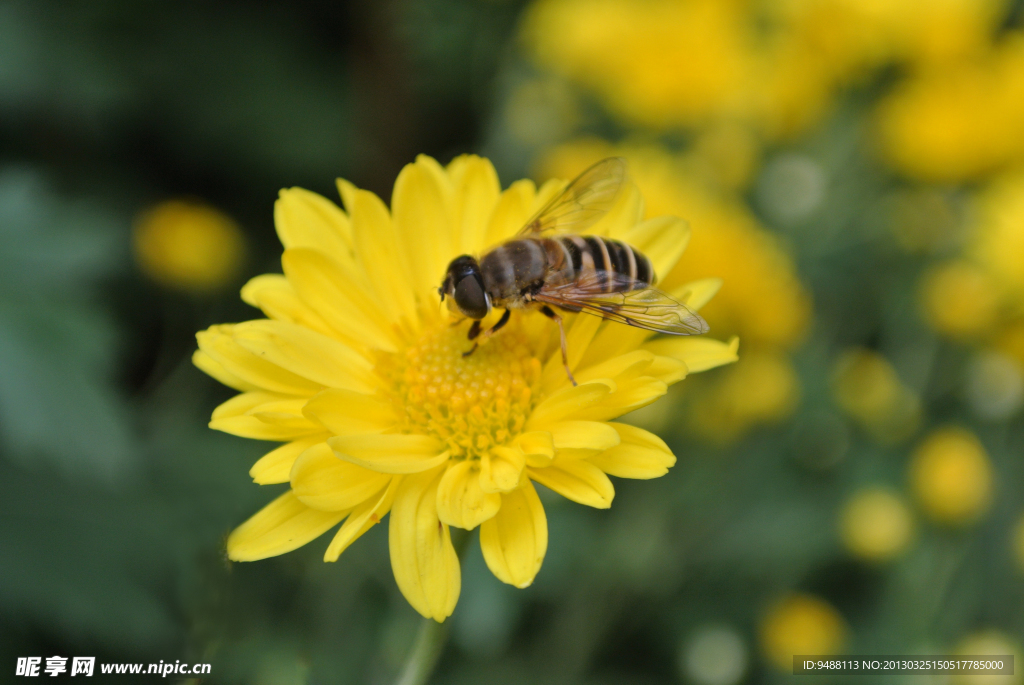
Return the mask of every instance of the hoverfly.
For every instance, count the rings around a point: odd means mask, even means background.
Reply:
[[[706,321],[682,303],[651,286],[657,281],[649,259],[627,244],[613,239],[578,234],[602,218],[614,203],[625,178],[626,164],[623,158],[607,158],[588,168],[534,215],[514,237],[477,258],[470,255],[459,256],[450,263],[439,291],[442,301],[448,296],[449,310],[474,320],[467,335],[474,345],[464,356],[473,353],[480,341],[497,333],[508,321],[513,309],[535,308],[556,322],[559,328],[563,363],[571,383],[577,385],[568,364],[566,338],[562,318],[552,307],[568,312],[583,312],[631,326],[672,335],[704,334],[709,330]],[[495,306],[505,310],[499,321],[481,336],[481,321]]]

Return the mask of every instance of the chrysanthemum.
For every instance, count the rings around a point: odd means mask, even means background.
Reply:
[[[241,393],[214,410],[211,427],[243,437],[284,442],[253,465],[250,474],[258,484],[290,483],[291,488],[231,533],[228,556],[241,562],[261,559],[296,549],[340,524],[325,552],[325,561],[335,561],[346,548],[389,513],[390,556],[397,584],[414,609],[440,622],[452,613],[460,591],[460,565],[448,527],[480,528],[480,542],[487,565],[500,580],[521,588],[532,584],[547,548],[547,523],[534,481],[582,505],[609,508],[615,492],[609,477],[652,478],[665,474],[676,458],[657,435],[610,420],[654,401],[683,376],[736,360],[737,341],[725,343],[704,337],[651,339],[651,333],[585,315],[567,317],[569,363],[580,385],[572,387],[562,365],[555,325],[539,314],[517,311],[509,325],[468,358],[467,322],[453,322],[439,304],[437,290],[449,261],[461,253],[478,253],[510,236],[565,182],[549,182],[539,189],[525,179],[502,191],[490,161],[473,156],[458,157],[445,168],[423,155],[397,176],[391,211],[374,194],[338,180],[345,210],[302,188],[282,191],[275,209],[276,228],[284,246],[283,275],[257,276],[243,288],[242,299],[264,311],[265,319],[212,327],[198,334],[197,367]],[[688,224],[670,216],[643,221],[643,202],[635,188],[628,184],[615,206],[591,231],[623,240],[648,255],[658,273],[668,273],[687,244]],[[696,310],[717,291],[718,279],[706,279],[677,289],[672,294]]]

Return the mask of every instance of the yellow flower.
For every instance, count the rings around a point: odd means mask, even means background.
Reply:
[[[959,525],[973,522],[987,510],[992,496],[992,468],[984,448],[973,434],[961,428],[943,428],[935,431],[918,447],[910,463],[910,484],[924,512],[940,523]]]
[[[748,23],[743,3],[718,0],[693,0],[686,2],[659,0],[637,3],[621,0],[543,0],[532,5],[524,23],[524,39],[540,64],[596,91],[611,111],[629,120],[658,127],[698,125],[737,110],[742,104],[743,87],[750,79],[753,26]]]
[[[910,437],[917,429],[921,418],[921,399],[900,380],[895,370],[885,357],[870,350],[857,348],[846,352],[836,362],[831,381],[833,395],[838,405],[880,441],[889,443],[898,442]]]
[[[975,264],[965,260],[957,260],[932,267],[924,274],[920,296],[920,304],[924,318],[934,329],[951,337],[966,339],[980,336],[988,332],[997,321],[1001,303],[1000,291],[996,282],[986,271]]]
[[[895,168],[912,177],[934,182],[957,182],[978,177],[1024,159],[1024,34],[1009,34],[992,54],[980,60],[929,70],[902,83],[881,104],[878,111],[878,134],[883,155]]]
[[[161,284],[190,291],[208,291],[227,284],[238,274],[244,256],[245,246],[242,232],[234,221],[221,212],[209,206],[188,201],[173,200],[161,203],[140,215],[134,226],[134,249],[137,263],[148,276]]]
[[[840,520],[840,533],[844,546],[854,555],[870,561],[881,561],[891,559],[905,549],[913,534],[913,522],[908,507],[899,496],[887,489],[878,487],[869,487],[856,492],[843,507]]]
[[[556,328],[540,314],[517,312],[507,327],[468,358],[467,323],[453,325],[438,302],[437,291],[449,260],[462,253],[478,253],[510,236],[565,183],[553,180],[538,190],[530,180],[518,181],[502,193],[491,162],[474,156],[460,156],[445,168],[423,155],[398,174],[390,210],[373,194],[339,180],[345,210],[304,189],[283,190],[274,210],[285,274],[257,276],[243,288],[242,298],[263,310],[266,319],[213,327],[199,334],[195,365],[242,393],[215,409],[211,427],[245,437],[285,442],[257,462],[250,472],[256,483],[290,483],[291,489],[239,527],[227,540],[230,559],[257,560],[296,549],[341,523],[323,558],[329,562],[389,512],[390,557],[397,584],[414,609],[441,622],[452,613],[460,591],[459,561],[450,539],[450,526],[479,530],[485,563],[501,581],[520,587],[530,586],[544,559],[548,524],[533,482],[590,507],[609,508],[615,491],[608,477],[651,478],[665,474],[676,458],[656,435],[610,420],[654,401],[683,376],[736,360],[736,345],[703,338],[652,339],[647,332],[584,315],[567,317],[569,362],[579,385],[572,387],[562,366]],[[627,185],[615,207],[591,230],[621,239],[645,253],[661,273],[669,272],[687,243],[687,223],[669,216],[643,221],[639,191]],[[696,309],[712,296],[719,282],[705,279],[672,291]]]
[[[974,206],[976,221],[968,250],[1013,301],[1020,302],[1024,294],[1024,173],[1019,172],[997,179],[979,193],[975,199]],[[1024,306],[1018,304],[1016,314],[1024,313]]]
[[[793,655],[829,655],[838,653],[846,640],[847,626],[841,615],[823,599],[808,594],[793,594],[784,598],[771,608],[761,622],[760,631],[761,647],[769,661],[779,669],[792,673]]]

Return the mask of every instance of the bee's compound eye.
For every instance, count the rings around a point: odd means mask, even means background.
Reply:
[[[486,316],[490,308],[480,280],[474,274],[461,279],[456,285],[454,293],[454,300],[459,309],[465,316],[475,319],[481,319]]]

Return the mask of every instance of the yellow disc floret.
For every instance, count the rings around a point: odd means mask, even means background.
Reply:
[[[434,435],[447,444],[452,458],[478,460],[493,447],[504,445],[521,432],[530,413],[537,383],[540,377],[541,364],[524,333],[513,321],[503,332],[465,357],[472,345],[467,339],[465,324],[431,331],[401,353],[390,355],[379,363],[378,371],[390,381],[395,400],[410,430]]]

